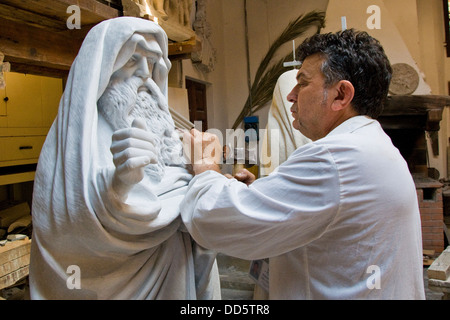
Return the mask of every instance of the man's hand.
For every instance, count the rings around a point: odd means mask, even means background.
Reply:
[[[195,174],[199,174],[208,170],[213,170],[220,173],[220,169],[218,165],[221,161],[222,157],[222,147],[220,143],[219,138],[215,135],[207,132],[203,133],[193,128],[190,132],[185,132],[183,136],[183,148],[185,156],[192,165]]]
[[[236,173],[234,177],[232,175],[228,174],[224,175],[229,179],[234,178],[241,182],[245,183],[248,186],[253,183],[256,179],[255,175],[246,169],[241,169],[240,171]]]
[[[140,119],[135,119],[132,124],[132,127],[119,130],[113,133],[111,147],[110,149],[113,155],[113,161],[116,168],[113,180],[113,188],[119,196],[125,197],[133,185],[139,183],[144,177],[144,167],[151,163],[157,163],[157,150],[155,146],[156,141],[154,135],[146,130],[145,120]]]

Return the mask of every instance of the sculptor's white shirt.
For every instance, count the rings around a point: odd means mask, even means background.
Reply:
[[[335,129],[326,137],[298,148],[289,158],[268,177],[259,179],[249,187],[233,179],[228,179],[213,171],[208,171],[195,177],[190,183],[190,188],[181,206],[183,220],[194,238],[203,246],[233,256],[249,260],[270,257],[270,299],[424,299],[421,232],[420,217],[415,186],[406,163],[378,122],[363,116],[358,116],[350,119]]]

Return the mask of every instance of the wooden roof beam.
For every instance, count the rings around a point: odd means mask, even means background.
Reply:
[[[39,67],[61,70],[69,70],[72,63],[77,54],[83,40],[85,34],[89,30],[70,30],[63,32],[52,32],[48,30],[30,26],[10,20],[0,19],[0,52],[4,53],[6,61],[11,63],[11,70],[15,71],[15,62],[24,65],[33,65]]]

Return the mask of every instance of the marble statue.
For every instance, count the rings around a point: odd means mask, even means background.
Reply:
[[[220,299],[220,288],[215,254],[198,246],[186,231],[179,216],[179,204],[183,199],[191,176],[182,160],[182,147],[167,105],[167,77],[171,64],[168,58],[168,39],[162,28],[151,21],[130,17],[121,17],[105,21],[92,28],[86,37],[70,71],[57,116],[50,130],[40,155],[35,179],[32,208],[33,230],[30,270],[30,294],[32,299]]]
[[[168,20],[168,16],[166,12],[165,11],[165,6],[164,8],[165,2],[164,0],[141,0],[139,1],[144,2],[146,1],[151,8],[164,20]],[[144,5],[146,4],[144,3],[143,3]]]

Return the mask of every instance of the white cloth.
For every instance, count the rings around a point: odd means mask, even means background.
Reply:
[[[421,227],[417,196],[414,183],[406,163],[378,122],[363,116],[357,116],[348,120],[336,128],[324,138],[300,147],[268,177],[258,179],[248,187],[234,179],[228,179],[214,171],[207,171],[195,177],[190,183],[189,190],[181,206],[183,220],[194,239],[207,248],[212,248],[229,255],[245,259],[270,258],[269,299],[424,299],[422,259]],[[381,289],[373,288],[372,284],[379,284]]]
[[[30,269],[30,291],[32,299],[179,299],[220,298],[217,268],[214,255],[198,247],[187,233],[181,231],[184,227],[179,216],[179,207],[192,177],[183,167],[167,167],[161,183],[154,183],[147,177],[131,190],[126,203],[122,203],[111,188],[112,178],[115,169],[109,149],[111,138],[102,136],[98,119],[97,101],[107,86],[113,72],[121,68],[134,53],[138,43],[131,38],[136,33],[153,34],[163,54],[154,66],[152,77],[167,103],[167,75],[171,65],[167,55],[168,47],[167,36],[158,25],[143,19],[122,17],[101,22],[89,32],[71,68],[57,117],[50,130],[40,156],[35,180],[32,211],[33,223],[33,236]],[[79,276],[81,289],[66,285]],[[73,274],[71,265],[78,267],[79,275]]]
[[[278,165],[282,163],[299,147],[311,141],[307,138],[299,131],[294,129],[292,125],[293,118],[290,111],[292,104],[287,99],[288,95],[297,83],[296,77],[298,70],[294,69],[282,74],[277,81],[274,91],[272,102],[268,115],[268,120],[265,133],[263,139],[263,151],[261,155],[260,176],[268,176]]]

